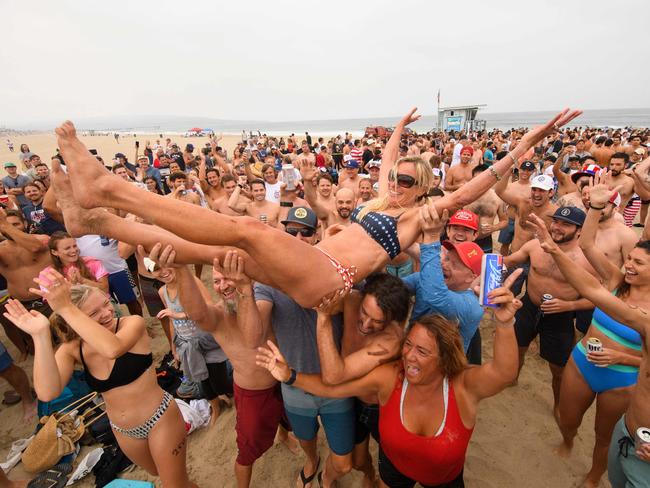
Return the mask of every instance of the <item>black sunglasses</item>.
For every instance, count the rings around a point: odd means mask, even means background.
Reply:
[[[303,237],[310,237],[314,235],[315,233],[315,229],[305,228],[287,228],[286,231],[288,233],[295,237],[296,236],[300,233]]]
[[[395,170],[391,169],[388,176],[389,180],[396,181],[397,185],[403,188],[411,188],[416,184],[416,180],[412,176],[404,174],[399,174],[395,175]]]

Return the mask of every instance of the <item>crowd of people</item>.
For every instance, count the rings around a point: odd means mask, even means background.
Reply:
[[[462,487],[466,453],[482,401],[515,384],[533,341],[550,370],[553,408],[548,415],[563,438],[556,455],[568,457],[585,413],[595,401],[595,444],[584,487],[597,487],[606,472],[614,488],[650,486],[650,444],[638,438],[637,430],[650,427],[650,368],[648,352],[650,297],[650,130],[576,127],[579,111],[564,111],[535,129],[415,133],[406,127],[419,118],[414,108],[384,137],[284,138],[250,134],[229,153],[215,136],[201,149],[161,139],[136,147],[133,163],[121,152],[110,158],[88,151],[69,121],[56,128],[58,150],[47,165],[23,143],[16,162],[6,162],[0,197],[0,272],[5,282],[0,323],[22,358],[34,355],[33,382],[0,344],[0,375],[11,384],[28,420],[34,416],[37,401],[55,401],[78,368],[90,388],[101,394],[115,437],[125,455],[169,488],[195,486],[187,474],[185,426],[173,396],[208,399],[213,425],[225,405],[235,404],[237,456],[233,461],[237,487],[249,487],[255,462],[279,439],[306,458],[296,483],[300,488],[331,487],[353,469],[363,473],[363,487]],[[144,312],[160,321],[172,357],[185,376],[182,385],[171,394],[158,385]],[[481,305],[478,294],[484,253],[501,253],[504,265],[503,284],[488,294],[489,308]],[[481,327],[486,312],[495,325],[492,359],[484,361]],[[321,461],[316,442],[321,424],[330,452]],[[378,459],[372,460],[370,438],[379,445]],[[0,487],[12,486],[0,469]],[[200,278],[208,273],[213,294]]]

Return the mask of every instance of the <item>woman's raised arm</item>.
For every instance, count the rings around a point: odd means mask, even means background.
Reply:
[[[388,176],[390,171],[393,167],[398,158],[402,134],[405,127],[411,123],[416,121],[422,116],[414,114],[418,109],[415,107],[399,121],[387,143],[382,155],[382,163],[380,168],[379,183],[379,197],[384,196],[388,190]]]

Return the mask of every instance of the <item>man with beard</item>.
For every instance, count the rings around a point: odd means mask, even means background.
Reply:
[[[625,209],[628,203],[634,194],[634,190],[635,182],[633,178],[624,173],[629,160],[629,156],[623,152],[619,152],[612,155],[609,166],[609,172],[607,173],[605,183],[611,188],[617,188],[621,198],[621,202],[618,211],[624,215]]]
[[[44,268],[52,264],[48,247],[48,236],[43,235],[26,234],[26,224],[21,213],[14,210],[5,210],[0,208],[0,232],[5,239],[0,244],[0,274],[7,280],[8,297],[20,300],[27,310],[37,310],[47,317],[51,314],[51,308],[37,295],[32,293],[29,289],[35,286],[33,281]],[[0,321],[7,336],[20,352],[19,362],[25,360],[29,353],[33,353],[34,344],[29,335],[19,329],[3,316],[3,312],[8,300],[4,300],[0,306]]]
[[[156,245],[148,256],[163,268],[176,268],[180,303],[187,317],[192,320],[203,330],[211,333],[231,362],[233,369],[233,385],[236,410],[236,426],[238,454],[234,468],[238,488],[249,487],[254,462],[273,445],[276,433],[281,425],[287,425],[279,384],[268,372],[256,366],[255,359],[258,347],[264,345],[268,337],[260,326],[250,327],[251,323],[259,324],[259,316],[252,320],[247,313],[258,314],[253,300],[253,289],[251,281],[245,274],[243,259],[234,251],[228,251],[222,263],[215,259],[213,270],[213,289],[221,301],[213,303],[209,293],[200,280],[193,276],[188,266],[180,266],[174,263],[175,252],[171,246]],[[286,432],[280,432],[284,443],[293,450]]]
[[[543,250],[538,240],[532,237],[516,252],[504,258],[504,264],[509,268],[529,262],[530,266],[526,282],[526,293],[522,298],[523,306],[516,314],[515,330],[519,347],[519,369],[523,367],[526,351],[536,336],[540,335],[540,356],[548,362],[552,377],[552,386],[554,401],[554,415],[557,421],[561,378],[563,370],[574,345],[574,315],[577,310],[593,308],[592,304],[587,300],[580,298],[576,290],[568,283],[550,255]],[[583,211],[575,207],[562,207],[555,210],[549,228],[551,237],[571,259],[575,265],[587,270],[596,277],[597,275],[579,247],[578,240],[586,215]],[[550,295],[552,299],[547,299],[543,295]]]
[[[243,204],[243,211],[245,215],[255,218],[273,227],[277,227],[280,208],[279,204],[266,200],[266,190],[264,180],[256,179],[250,182],[250,187],[253,200]],[[232,211],[241,211],[242,205],[238,203],[239,197],[237,190],[231,195],[228,204]]]
[[[354,290],[341,301],[336,301],[318,310],[317,329],[318,352],[321,363],[321,374],[324,384],[337,385],[363,376],[376,367],[398,357],[400,353],[404,329],[409,312],[410,302],[409,291],[399,278],[383,273],[375,273],[368,277],[361,292]],[[356,419],[355,434],[355,444],[352,457],[354,469],[364,472],[363,487],[374,486],[375,473],[368,447],[370,434],[379,443],[379,408],[376,397],[356,397],[355,402]],[[343,332],[340,351],[336,344],[332,324],[332,315],[341,311],[344,313]]]
[[[317,434],[320,417],[331,451],[323,468],[321,486],[329,486],[352,469],[352,451],[354,447],[354,402],[352,398],[334,399],[312,395],[292,386],[290,381],[282,385],[282,395],[286,411],[292,427],[308,459],[300,474],[299,486],[312,488],[319,470],[320,462],[317,446]],[[269,286],[258,283],[254,286],[255,302],[247,300],[239,304],[238,315],[244,315],[247,321],[243,327],[275,335],[279,349],[298,372],[310,374],[321,374],[321,366],[318,358],[317,331],[317,316],[315,310],[304,308],[282,292]],[[286,232],[311,245],[315,245],[318,220],[313,210],[303,207],[293,207],[284,222]],[[343,328],[341,316],[332,317],[332,330],[336,347],[340,344]]]
[[[317,175],[317,168],[304,163],[301,167],[302,178],[305,183],[305,198],[325,228],[338,224],[340,225],[347,226],[351,224],[350,216],[352,211],[355,207],[356,201],[355,192],[346,185],[339,188],[335,194],[334,203],[334,210],[331,206],[322,204],[322,200],[311,182]],[[354,180],[358,183],[358,165],[357,165]],[[349,161],[348,164],[357,164],[355,161]],[[350,179],[346,179],[345,182],[350,182]]]

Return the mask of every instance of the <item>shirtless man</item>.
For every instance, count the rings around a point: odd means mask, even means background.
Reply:
[[[321,363],[321,376],[325,384],[334,385],[362,377],[376,367],[399,356],[406,322],[409,312],[409,291],[400,279],[385,273],[371,275],[366,281],[363,291],[353,291],[344,298],[343,302],[334,302],[318,309],[317,330],[318,351]],[[363,487],[373,487],[375,482],[375,474],[370,453],[368,449],[370,433],[379,442],[378,422],[379,418],[379,408],[376,398],[370,397],[356,398],[356,426],[355,445],[352,455],[353,468],[364,473]],[[340,353],[334,337],[331,316],[342,310],[344,319]]]
[[[620,152],[612,155],[609,166],[609,170],[606,176],[606,184],[611,188],[621,187],[618,190],[621,198],[621,202],[618,208],[618,212],[622,214],[626,206],[634,194],[634,190],[635,182],[633,178],[624,173],[630,157],[624,153]]]
[[[478,232],[475,241],[484,252],[489,253],[493,253],[493,243],[492,234],[507,227],[508,223],[507,215],[502,201],[493,189],[489,190],[473,202],[464,208],[470,211],[478,216]],[[472,171],[473,177],[483,171],[487,170],[487,165],[478,165]],[[498,223],[494,222],[498,216]]]
[[[201,187],[209,203],[221,198],[225,195],[225,191],[222,185],[219,170],[215,168],[206,169],[202,159],[202,163],[199,167],[199,178],[201,183]]]
[[[529,189],[528,195],[524,195],[523,192],[513,192],[507,181],[507,176],[504,176],[494,187],[496,194],[507,204],[515,207],[516,211],[514,236],[510,251],[515,252],[525,243],[531,240],[534,236],[534,227],[528,221],[528,216],[531,212],[538,216],[550,224],[551,218],[557,207],[550,200],[553,194],[554,184],[553,179],[545,175],[538,175],[533,178]]]
[[[447,172],[445,178],[445,191],[455,191],[472,178],[472,170],[473,166],[471,163],[474,152],[471,146],[464,146],[460,152],[460,163],[451,167]]]
[[[202,329],[210,333],[221,346],[233,367],[234,398],[237,411],[236,426],[238,454],[234,468],[238,488],[244,488],[250,485],[253,463],[272,446],[279,426],[286,421],[279,385],[268,372],[256,366],[255,357],[258,347],[264,344],[268,338],[261,328],[249,328],[245,315],[237,310],[256,311],[256,307],[239,307],[242,302],[253,301],[253,290],[251,281],[244,273],[243,259],[234,251],[228,251],[222,264],[215,260],[213,270],[213,288],[220,300],[214,304],[208,291],[200,280],[193,276],[188,267],[174,264],[174,249],[168,246],[161,250],[161,246],[157,244],[148,256],[162,267],[175,267],[178,279],[179,300],[187,316]],[[282,432],[283,440],[295,453],[297,446],[289,446],[287,434]]]
[[[521,299],[524,305],[516,314],[515,330],[519,347],[519,368],[523,367],[526,352],[530,344],[539,333],[540,339],[540,356],[548,362],[552,377],[552,386],[554,401],[554,415],[557,422],[558,416],[559,395],[562,372],[574,345],[574,315],[576,310],[594,308],[590,302],[580,298],[576,290],[568,283],[550,255],[543,250],[538,240],[532,237],[516,252],[504,258],[504,264],[509,268],[529,261],[530,267],[526,283],[526,293]],[[560,207],[553,215],[549,228],[552,239],[569,256],[575,264],[595,275],[596,274],[579,247],[578,242],[580,231],[586,215],[583,211],[574,207]],[[551,294],[553,298],[544,302],[542,298],[544,294]]]
[[[581,171],[572,174],[571,177],[560,171],[558,181],[562,181],[566,178],[570,179],[573,191],[565,193],[558,199],[557,204],[559,207],[570,206],[579,208],[583,211],[586,211],[582,198],[583,189],[593,182],[593,178],[601,171],[601,167],[591,164],[589,165],[585,165]],[[555,165],[554,167],[554,175],[555,173]]]
[[[0,232],[5,239],[0,244],[0,274],[4,276],[7,282],[9,296],[18,300],[29,310],[36,310],[48,317],[51,313],[50,307],[37,295],[32,293],[28,290],[35,286],[33,280],[46,267],[52,264],[48,247],[48,235],[26,234],[26,223],[21,212],[13,210],[5,210],[0,207]],[[33,354],[34,346],[30,336],[20,330],[4,317],[3,313],[7,300],[0,304],[0,321],[7,336],[20,352],[19,362],[25,360],[29,353]]]
[[[361,179],[359,176],[359,172],[360,164],[354,159],[351,158],[344,162],[344,169],[339,176],[339,188],[346,188],[352,191],[356,201],[358,190],[358,186]]]
[[[503,175],[507,180],[507,187],[506,191],[514,198],[520,198],[525,199],[530,196],[530,191],[531,177],[535,170],[534,163],[527,161],[523,161],[519,167],[518,176],[520,177],[514,181],[510,181],[510,175]],[[506,205],[507,219],[507,223],[499,233],[498,237],[498,241],[501,245],[500,252],[504,256],[509,254],[514,235],[516,215],[516,207]]]
[[[233,210],[228,206],[229,198],[238,187],[236,178],[230,174],[225,174],[221,179],[221,184],[224,190],[224,195],[210,203],[211,209],[225,215],[235,216],[239,216],[243,215],[243,211],[239,212]],[[240,195],[240,199],[246,198]]]
[[[249,202],[239,203],[239,193],[236,188],[230,198],[228,204],[231,210],[238,212],[243,209],[243,214],[260,220],[273,227],[278,227],[278,218],[280,210],[280,204],[266,200],[266,188],[264,180],[256,179],[250,183],[251,192],[253,200]]]
[[[182,172],[175,172],[170,175],[169,179],[172,191],[168,196],[169,198],[173,198],[197,205],[200,205],[200,197],[196,192],[187,190],[187,175]]]
[[[350,216],[355,206],[356,202],[354,193],[349,188],[339,188],[335,195],[335,208],[333,211],[326,207],[321,206],[318,200],[313,198],[314,191],[312,186],[311,191],[305,191],[305,195],[309,203],[320,221],[322,221],[325,229],[331,226],[336,225],[348,226],[352,224]]]
[[[611,143],[609,147],[604,144],[608,141],[607,136],[599,136],[595,139],[594,143],[590,149],[590,151],[596,161],[600,167],[608,167],[609,163],[614,152],[611,148]]]
[[[358,198],[356,203],[356,207],[362,205],[375,198],[375,194],[373,190],[371,181],[367,178],[364,178],[359,181],[358,194]]]
[[[639,149],[644,152],[641,153],[642,158],[645,158],[647,155],[647,149],[641,145],[641,137],[638,135],[633,135],[629,141],[629,145],[624,146],[624,152],[630,155],[634,152]]]

